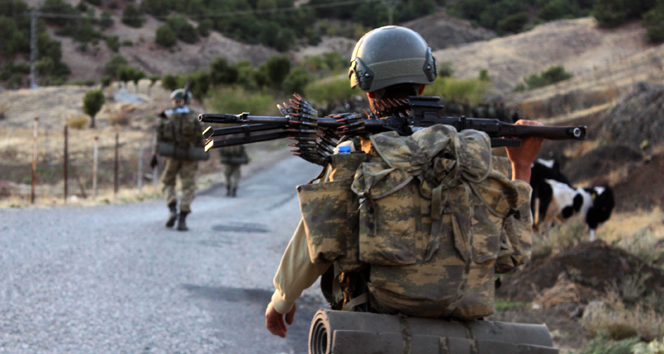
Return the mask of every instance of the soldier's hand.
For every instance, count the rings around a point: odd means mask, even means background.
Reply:
[[[292,308],[288,313],[284,315],[276,311],[276,310],[271,302],[267,307],[266,314],[266,327],[272,334],[285,338],[287,331],[286,323],[290,326],[293,322],[294,316],[296,309],[295,303]],[[285,315],[285,321],[283,320]]]
[[[521,147],[506,147],[507,155],[512,165],[513,180],[517,179],[530,182],[531,166],[535,160],[540,150],[544,138],[530,137],[525,138],[521,138]],[[519,120],[514,124],[521,125],[527,125],[542,126],[543,124],[538,122],[527,120]]]
[[[158,160],[156,154],[153,154],[150,162],[150,166],[153,170],[158,164]]]

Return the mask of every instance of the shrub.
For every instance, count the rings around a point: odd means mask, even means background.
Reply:
[[[338,52],[335,51],[333,52],[324,53],[322,56],[328,68],[333,71],[340,70],[340,69],[347,70],[347,60]]]
[[[133,46],[133,41],[128,39],[124,40],[123,39],[122,46]]]
[[[143,25],[144,20],[136,6],[130,4],[124,7],[122,18],[122,22],[130,27],[139,28]]]
[[[87,119],[86,116],[82,115],[74,115],[66,119],[66,125],[71,128],[74,129],[83,129],[87,123]]]
[[[628,4],[627,6],[626,0],[597,0],[593,10],[593,14],[600,26],[609,28],[618,26],[625,22],[629,15]]]
[[[296,92],[299,93],[304,93],[306,86],[312,81],[311,77],[305,69],[301,67],[297,67],[292,70],[284,80],[282,87],[284,92],[289,95]]]
[[[523,79],[527,85],[529,90],[535,89],[549,85],[566,80],[572,77],[573,75],[565,71],[563,66],[553,66],[539,74],[533,74]]]
[[[83,112],[91,117],[91,122],[90,127],[95,129],[95,115],[99,112],[105,101],[105,98],[102,90],[91,90],[86,93],[83,100]]]
[[[105,38],[105,42],[107,46],[110,50],[114,52],[118,52],[120,47],[119,40],[119,36],[115,35],[110,35]]]
[[[172,74],[164,74],[161,79],[162,83],[162,87],[167,90],[169,91],[173,91],[180,87],[180,81],[178,77]]]
[[[205,19],[200,21],[198,26],[196,30],[199,35],[203,37],[208,37],[210,34],[210,32],[214,25],[212,20],[208,19]]]
[[[498,21],[498,29],[505,32],[516,33],[522,31],[523,27],[528,21],[528,14],[525,12],[519,12],[519,13],[508,16],[502,20]]]
[[[252,93],[238,87],[230,87],[226,86],[215,89],[208,101],[208,105],[216,112],[230,112],[228,113],[248,111],[256,115],[265,114],[275,114],[274,97],[263,93]]]
[[[291,63],[289,59],[285,56],[280,56],[276,57],[273,57],[267,60],[267,61],[264,65],[266,72],[265,72],[268,84],[276,88],[280,88],[284,80],[290,72],[291,67]]]
[[[115,78],[117,74],[119,66],[120,67],[126,65],[128,65],[128,62],[126,58],[125,58],[121,55],[116,55],[110,59],[105,65],[104,68],[104,72],[108,75]]]
[[[652,43],[659,43],[664,42],[664,2],[661,2],[658,6],[646,13],[643,18],[643,24],[647,31],[646,34],[648,41]]]
[[[452,77],[454,73],[451,62],[444,62],[439,65],[438,74],[439,77]]]
[[[92,5],[97,6],[101,6],[103,5],[102,0],[86,0],[86,2]]]
[[[482,69],[479,71],[478,78],[481,81],[487,82],[491,80],[490,79],[487,69]]]
[[[192,94],[197,100],[202,101],[207,94],[209,90],[210,86],[210,75],[202,69],[188,76],[189,85],[189,89]]]
[[[110,124],[113,125],[125,126],[129,125],[130,121],[128,115],[127,115],[122,112],[116,112],[111,114],[110,114],[108,119]]]
[[[194,43],[198,41],[198,34],[194,27],[188,22],[184,16],[179,15],[175,15],[168,18],[167,22],[168,26],[172,29],[176,37],[184,42],[189,43]]]
[[[227,84],[232,84],[237,82],[239,73],[237,68],[230,65],[225,57],[219,57],[213,61],[210,65],[210,77],[212,85]]]
[[[109,87],[112,82],[112,78],[109,76],[103,76],[101,79],[101,84],[102,88],[104,88]]]
[[[8,89],[12,89],[16,90],[20,89],[23,85],[23,76],[19,74],[14,74],[8,81],[6,85]]]
[[[169,26],[165,25],[166,26],[161,26],[157,29],[156,34],[155,42],[159,45],[168,48],[173,46],[177,43],[177,39],[175,34]]]

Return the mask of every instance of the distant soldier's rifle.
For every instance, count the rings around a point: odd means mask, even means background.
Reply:
[[[210,127],[203,133],[207,140],[206,151],[215,148],[286,138],[295,139],[298,143],[294,145],[299,148],[298,153],[312,154],[317,145],[325,145],[324,151],[331,152],[329,148],[339,136],[358,136],[390,131],[395,131],[403,135],[411,134],[414,129],[440,124],[451,125],[458,130],[473,129],[486,132],[491,138],[492,146],[520,146],[520,139],[511,138],[538,137],[555,140],[583,140],[586,135],[586,126],[572,126],[560,127],[519,125],[503,122],[497,119],[454,117],[443,116],[444,108],[439,97],[412,97],[407,100],[390,101],[382,106],[389,117],[380,118],[372,113],[368,120],[357,114],[349,113],[318,118],[314,109],[297,95],[296,99],[291,101],[291,106],[278,106],[284,117],[260,116],[252,116],[247,112],[239,114],[200,114],[199,120],[206,123],[229,124],[243,124],[239,126],[214,129]],[[303,156],[307,160],[317,163]],[[331,134],[322,133],[326,131]]]

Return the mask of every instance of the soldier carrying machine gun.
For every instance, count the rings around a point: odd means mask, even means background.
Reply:
[[[337,114],[319,118],[315,109],[298,94],[294,94],[294,98],[289,100],[289,104],[277,105],[284,117],[262,116],[252,116],[247,112],[239,114],[200,114],[199,120],[205,123],[228,124],[244,124],[240,126],[213,129],[209,126],[203,133],[206,139],[206,151],[216,148],[286,138],[296,140],[291,146],[296,147],[295,154],[310,162],[323,166],[327,164],[335,146],[344,137],[360,136],[390,131],[394,131],[402,135],[409,135],[416,130],[438,124],[451,125],[458,131],[473,129],[485,132],[490,136],[492,147],[511,146],[520,146],[520,140],[506,137],[539,137],[555,140],[583,140],[586,136],[586,126],[569,126],[559,127],[518,125],[504,122],[497,119],[454,117],[446,117],[439,97],[414,96],[406,100],[390,100],[384,103],[379,114],[373,113],[363,116],[353,113]]]

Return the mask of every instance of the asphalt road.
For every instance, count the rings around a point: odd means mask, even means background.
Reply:
[[[193,212],[188,218],[190,232],[179,232],[163,227],[168,208],[160,201],[81,208],[77,207],[40,208],[0,210],[0,352],[17,353],[306,353],[309,326],[313,313],[324,304],[316,287],[308,290],[298,304],[296,319],[285,340],[274,336],[264,328],[264,312],[273,291],[272,280],[281,256],[300,217],[295,186],[304,183],[317,174],[319,168],[296,158],[289,158],[262,172],[242,181],[237,198],[226,198],[223,186],[207,190],[197,197],[192,206]]]

